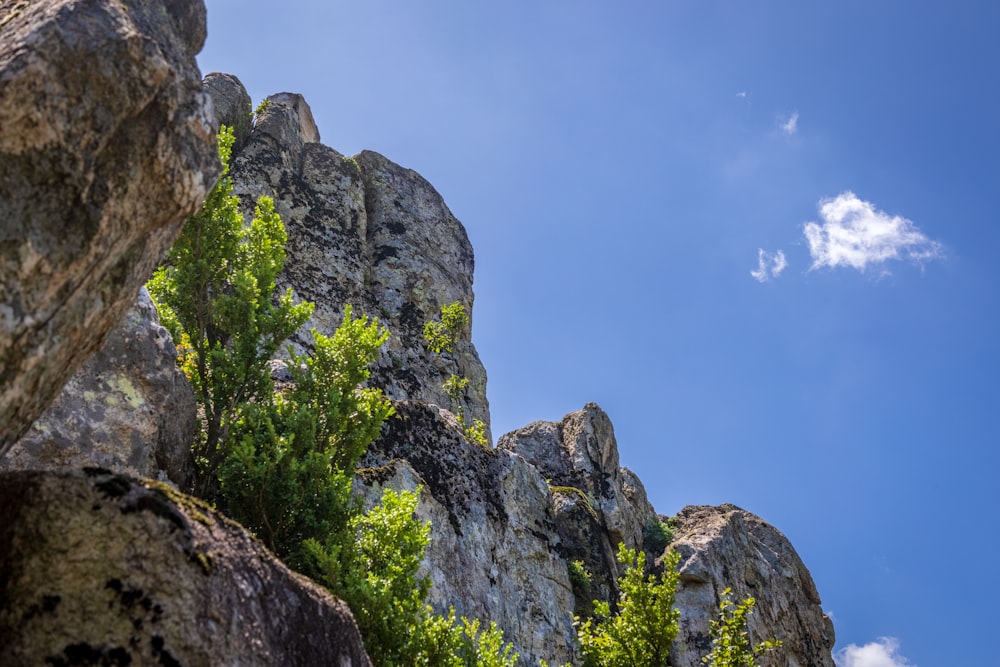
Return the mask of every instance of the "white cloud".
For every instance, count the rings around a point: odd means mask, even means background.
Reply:
[[[899,641],[892,637],[880,637],[876,641],[860,646],[851,644],[835,653],[834,657],[837,667],[918,667],[898,653]]]
[[[738,98],[745,99],[748,97],[748,93],[745,91],[741,91],[736,94],[737,99]]]
[[[773,259],[773,264],[771,272],[773,277],[778,277],[783,270],[787,267],[787,261],[782,250],[779,249]]]
[[[876,265],[892,260],[907,259],[918,263],[940,257],[943,251],[939,243],[928,238],[909,220],[900,216],[892,216],[878,209],[872,204],[858,198],[853,192],[847,191],[834,198],[821,200],[818,205],[822,223],[809,222],[804,225],[804,232],[813,261],[811,268],[848,266],[863,272],[869,264]]]
[[[787,261],[783,251],[779,249],[773,254],[768,253],[762,249],[758,249],[758,268],[750,272],[753,277],[759,282],[763,283],[772,278],[777,278],[787,266]]]
[[[781,125],[782,131],[789,135],[795,134],[798,130],[798,124],[799,116],[798,112],[793,112]]]

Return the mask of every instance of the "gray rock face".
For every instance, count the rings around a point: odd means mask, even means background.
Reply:
[[[755,643],[775,636],[783,642],[783,646],[759,660],[760,667],[834,667],[832,653],[835,637],[832,622],[823,612],[819,595],[809,572],[786,537],[775,528],[754,515],[733,505],[685,507],[677,516],[679,523],[672,548],[680,552],[682,557],[677,602],[681,615],[681,636],[671,653],[674,667],[695,667],[701,665],[700,658],[709,652],[711,644],[708,621],[716,617],[721,594],[725,588],[731,587],[734,602],[753,595],[756,604],[748,622],[749,635]]]
[[[160,325],[156,309],[146,290],[141,288],[139,301],[127,312],[123,321],[108,337],[103,347],[72,376],[57,398],[0,462],[0,470],[50,469],[55,470],[90,466],[100,467],[135,476],[168,479],[181,488],[187,488],[194,471],[190,447],[198,428],[195,397],[190,385],[177,367],[175,347],[168,332]]]
[[[306,580],[290,572],[245,531],[194,500],[162,487],[90,469],[87,473],[20,472],[0,474],[0,616],[0,665],[185,665],[189,667],[299,665],[369,666],[355,622],[344,604]]]
[[[561,422],[536,422],[502,437],[497,448],[518,454],[537,469],[552,487],[561,554],[568,561],[581,560],[592,575],[591,598],[607,600],[617,596],[617,579],[621,574],[616,558],[618,544],[623,542],[630,548],[642,548],[644,529],[657,518],[641,483],[633,473],[619,466],[618,448],[610,418],[596,404],[590,403],[583,410],[567,414]],[[649,561],[661,554],[650,554]]]
[[[556,665],[570,659],[574,630],[572,626],[573,599],[565,560],[561,559],[550,491],[543,477],[520,457],[504,450],[487,450],[466,441],[452,415],[433,406],[408,400],[396,404],[397,414],[388,421],[381,437],[369,450],[358,480],[370,505],[380,497],[382,488],[406,489],[423,488],[417,512],[418,519],[432,521],[431,540],[425,560],[425,570],[433,582],[429,603],[444,614],[453,605],[457,614],[496,622],[520,655],[522,665],[537,665],[540,657]]]
[[[214,72],[206,75],[203,80],[203,85],[213,102],[215,122],[216,127],[226,125],[233,129],[236,149],[242,147],[249,136],[252,126],[252,102],[249,95],[238,78],[230,74]]]
[[[291,341],[298,352],[311,347],[311,327],[329,336],[340,322],[344,304],[351,304],[356,312],[378,317],[392,334],[373,374],[372,385],[382,387],[391,398],[420,400],[465,413],[466,420],[480,419],[489,427],[486,373],[471,342],[471,325],[464,329],[454,353],[434,354],[424,348],[423,324],[437,317],[441,306],[458,301],[472,315],[473,252],[463,225],[450,212],[439,194],[420,175],[368,150],[349,158],[322,144],[308,104],[300,95],[282,93],[268,97],[268,105],[257,119],[244,145],[235,153],[231,171],[236,189],[248,213],[260,195],[271,196],[288,232],[286,267],[278,282],[281,289],[290,287],[298,298],[316,303],[313,317]],[[453,372],[470,380],[460,407],[452,405],[441,387]],[[211,93],[218,99],[240,99],[238,81],[213,75]]]
[[[212,122],[194,58],[205,38],[205,7],[198,0],[146,0],[126,3],[91,0],[0,1],[0,207],[0,400],[0,457],[27,430],[82,362],[102,345],[105,336],[134,301],[137,291],[174,239],[184,218],[194,212],[219,173]]]

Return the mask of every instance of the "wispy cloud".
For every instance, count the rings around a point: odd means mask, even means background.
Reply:
[[[781,130],[788,135],[794,135],[798,130],[798,124],[799,116],[798,112],[793,112],[790,116],[781,123]]]
[[[852,644],[836,652],[834,657],[837,667],[918,667],[898,653],[899,641],[892,637],[881,637],[874,642],[859,646]]]
[[[787,266],[787,261],[783,251],[779,249],[774,254],[768,253],[762,249],[758,249],[758,268],[750,272],[753,277],[759,282],[763,283],[772,278],[777,278]]]
[[[847,191],[834,198],[821,200],[819,204],[821,223],[809,222],[804,225],[804,232],[813,261],[812,268],[847,266],[863,272],[870,265],[879,265],[891,260],[908,259],[918,263],[940,257],[943,252],[941,244],[928,238],[909,219],[888,214],[878,209],[871,203],[860,199],[853,192]]]

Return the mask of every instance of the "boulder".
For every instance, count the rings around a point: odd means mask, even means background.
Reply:
[[[169,333],[160,325],[156,309],[146,289],[141,287],[139,298],[99,351],[85,362],[69,380],[55,400],[0,462],[0,470],[54,469],[101,467],[129,475],[169,480],[182,489],[188,488],[193,476],[191,445],[198,431],[196,400],[190,385],[177,366],[175,348]]]
[[[329,336],[340,322],[344,304],[352,304],[356,313],[378,317],[392,334],[374,370],[371,385],[382,387],[390,398],[419,400],[463,413],[468,423],[479,418],[489,428],[489,410],[486,395],[486,373],[471,341],[471,324],[464,329],[453,353],[435,354],[425,349],[423,325],[439,316],[440,307],[458,301],[472,317],[474,253],[463,225],[451,214],[439,193],[420,175],[368,150],[349,158],[324,145],[308,104],[299,94],[281,93],[269,97],[243,145],[234,152],[231,171],[235,189],[248,215],[261,195],[271,196],[288,232],[286,267],[278,281],[280,289],[291,288],[298,299],[317,304],[311,320],[291,339],[294,349],[299,353],[312,347],[312,327]],[[220,107],[246,94],[233,76],[211,74],[209,91]],[[452,405],[442,387],[452,373],[470,379],[460,405]]]
[[[0,645],[1,665],[184,665],[188,667],[298,665],[370,666],[357,628],[347,606],[307,580],[291,572],[241,528],[204,505],[161,484],[138,480],[96,469],[67,473],[33,471],[0,474]]]
[[[253,114],[251,97],[235,75],[214,72],[204,76],[203,83],[207,93],[213,101],[214,117],[216,126],[225,125],[233,129],[235,142],[234,147],[238,150],[244,145],[251,131]]]
[[[175,238],[184,219],[196,210],[219,174],[214,125],[195,59],[206,37],[204,4],[199,0],[140,0],[126,3],[95,0],[0,1],[0,202],[0,395],[0,457],[21,437],[82,363],[101,346]]]
[[[681,554],[680,579],[676,601],[681,614],[681,634],[670,655],[674,667],[699,667],[701,658],[710,651],[709,621],[716,619],[722,592],[731,587],[733,601],[738,602],[751,595],[756,601],[748,622],[748,631],[753,643],[772,638],[782,640],[782,646],[759,660],[760,667],[835,667],[832,655],[835,637],[832,621],[823,612],[819,594],[808,570],[787,538],[778,530],[758,517],[733,505],[689,506],[678,512],[675,539],[671,547]]]
[[[574,634],[572,623],[573,597],[565,560],[560,556],[551,495],[543,477],[521,457],[504,450],[492,450],[467,442],[454,416],[436,406],[412,401],[396,402],[396,415],[389,419],[381,437],[369,448],[355,485],[370,505],[377,501],[383,488],[411,490],[422,487],[416,518],[431,522],[431,538],[423,568],[432,581],[429,603],[441,614],[453,606],[458,615],[496,623],[521,657],[520,665],[537,665],[540,658],[555,666],[571,659]]]

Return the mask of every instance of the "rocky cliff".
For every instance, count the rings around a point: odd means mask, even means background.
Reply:
[[[316,303],[312,318],[291,341],[298,350],[311,347],[311,327],[329,336],[340,322],[344,303],[380,320],[390,328],[391,337],[373,374],[372,383],[383,388],[390,398],[422,400],[455,411],[462,410],[468,419],[481,419],[489,427],[489,410],[486,395],[486,373],[471,341],[471,322],[462,332],[454,353],[429,354],[423,344],[423,324],[438,317],[441,306],[458,301],[471,316],[473,304],[473,251],[463,225],[453,216],[437,191],[420,175],[368,150],[349,158],[322,144],[308,104],[299,94],[282,93],[270,96],[252,126],[245,121],[250,117],[249,98],[239,81],[230,75],[210,74],[205,81],[217,105],[219,122],[240,128],[231,169],[235,190],[249,212],[260,195],[272,196],[288,232],[286,267],[278,282],[281,289],[290,287],[298,298]],[[453,406],[441,387],[452,373],[470,379],[460,406]]]
[[[423,347],[422,328],[443,304],[460,301],[471,314],[473,255],[464,230],[435,191],[419,175],[369,151],[348,158],[322,144],[307,103],[298,95],[283,93],[269,97],[265,111],[239,135],[233,178],[247,208],[262,194],[272,196],[289,229],[289,259],[281,283],[317,305],[312,325],[328,333],[336,324],[344,302],[384,319],[393,335],[373,380],[397,401],[397,411],[367,455],[357,485],[371,503],[383,487],[423,489],[417,516],[432,523],[432,539],[424,566],[433,583],[430,602],[441,612],[453,605],[458,613],[498,622],[526,665],[574,660],[572,613],[590,600],[577,600],[566,569],[570,560],[582,560],[593,575],[591,589],[579,594],[606,599],[616,594],[618,542],[648,549],[651,561],[658,557],[646,532],[658,519],[637,476],[620,466],[611,420],[594,404],[555,423],[537,422],[501,438],[496,449],[482,448],[464,439],[440,387],[451,372],[472,378],[462,409],[488,422],[484,372],[466,331],[454,355],[434,356]],[[675,649],[675,667],[699,665],[705,650],[707,623],[726,587],[763,596],[754,632],[782,635],[787,647],[771,664],[832,666],[833,635],[807,572],[781,533],[761,520],[736,510],[727,534],[740,539],[712,539],[719,528],[702,514],[683,511],[677,544],[686,558],[679,600],[686,621]],[[210,74],[208,83],[232,115],[219,120],[233,124],[248,116],[249,102],[235,77]],[[697,576],[691,574],[701,562],[726,563]],[[294,344],[308,348],[308,337],[300,332]]]
[[[0,291],[0,459],[13,446],[19,448],[7,467],[56,468],[98,461],[135,473],[165,472],[182,483],[190,467],[188,448],[194,407],[173,363],[173,351],[146,296],[136,304],[137,292],[219,174],[211,107],[194,60],[205,38],[205,8],[201,0],[39,0],[32,2],[0,0]],[[0,472],[0,666],[157,664],[194,666],[298,664],[370,665],[352,616],[343,604],[289,571],[239,527],[166,487],[90,468],[85,472]],[[62,395],[26,437],[21,437],[62,390]]]
[[[0,421],[0,456],[30,427],[76,369],[103,343],[175,238],[185,217],[194,212],[217,178],[220,166],[213,152],[215,136],[194,58],[205,40],[205,11],[203,3],[179,0],[122,3],[72,0],[25,2],[0,0],[0,219]]]
[[[395,399],[396,410],[359,469],[357,491],[371,504],[383,488],[423,488],[417,515],[433,524],[424,568],[433,583],[432,605],[499,624],[526,664],[573,662],[573,613],[594,598],[613,599],[620,570],[613,556],[619,543],[646,549],[652,561],[664,552],[649,533],[660,522],[637,476],[620,466],[613,426],[607,415],[593,403],[557,422],[537,422],[502,437],[495,449],[466,441],[453,411],[489,422],[485,375],[466,326],[454,353],[432,354],[423,345],[422,328],[444,305],[458,301],[472,314],[473,252],[464,229],[431,185],[417,174],[369,151],[349,158],[322,144],[306,100],[292,93],[273,95],[255,118],[246,92],[234,76],[215,74],[205,80],[215,119],[237,128],[232,176],[247,211],[261,194],[272,196],[289,232],[288,261],[279,282],[318,306],[309,325],[330,334],[347,302],[385,322],[393,333],[372,380]],[[88,473],[16,472],[0,476],[0,664],[150,663],[173,664],[368,664],[349,615],[338,602],[288,572],[237,527],[167,487],[92,469]],[[687,507],[678,514],[674,543],[683,558],[678,599],[683,625],[672,655],[673,667],[695,667],[708,649],[707,625],[726,586],[758,600],[750,628],[755,640],[777,635],[786,645],[768,658],[770,665],[832,667],[833,632],[808,571],[780,531],[737,507]],[[172,353],[142,300],[90,364],[84,367],[6,465],[34,468],[95,461],[131,473],[149,474],[170,468],[160,454],[162,442],[187,439],[175,430],[183,418],[161,420],[170,402],[186,401],[168,362]],[[3,420],[9,447],[75,368],[65,352],[40,361],[39,351],[10,344],[4,339],[19,365],[3,366],[3,397],[22,397]],[[121,4],[82,0],[28,4],[0,1],[0,30],[30,15],[61,17],[60,11],[118,12]],[[33,325],[21,296],[7,289],[0,311],[20,337]],[[195,2],[133,3],[136,12],[162,10],[171,22],[198,15]],[[0,251],[23,258],[33,236],[20,227],[24,214],[0,245]],[[88,285],[75,265],[64,270],[86,304],[109,298],[100,286]],[[471,379],[461,405],[451,405],[441,386],[453,372]],[[573,587],[567,565],[581,559],[594,577],[588,590]],[[36,327],[38,350],[66,344],[59,329]],[[124,275],[148,271],[154,259],[126,251]],[[80,362],[114,324],[113,311],[76,355]],[[52,382],[41,398],[24,399],[25,388]],[[311,344],[305,328],[290,343],[301,351]],[[27,278],[39,263],[29,258],[15,269]],[[202,122],[212,114],[201,106],[188,116]],[[122,186],[123,197],[148,178],[139,170],[139,183]],[[170,477],[184,478],[183,462]]]

